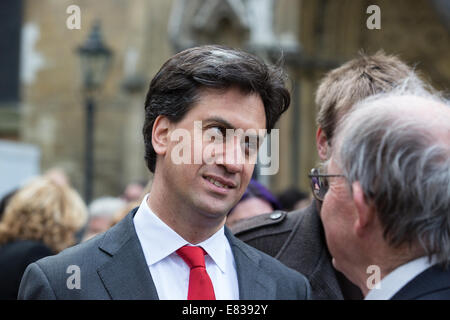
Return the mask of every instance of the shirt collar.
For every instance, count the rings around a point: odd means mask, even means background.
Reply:
[[[139,239],[148,265],[152,265],[160,261],[175,252],[176,250],[185,245],[192,245],[161,220],[148,206],[147,201],[149,194],[147,194],[142,201],[135,215],[134,220],[137,235]],[[196,245],[202,247],[207,253],[218,267],[224,273],[226,269],[226,246],[228,242],[224,232],[224,226],[209,238]]]
[[[411,261],[407,263],[400,266],[393,271],[387,275],[381,280],[379,284],[379,288],[374,288],[369,291],[364,300],[386,300],[390,299],[402,288],[409,282],[421,273],[427,269],[435,263],[433,258],[431,263],[428,258],[429,257],[424,256]]]
[[[226,253],[226,247],[228,243],[228,240],[225,235],[224,230],[223,225],[218,231],[209,238],[202,242],[197,245],[201,246],[207,253],[220,269],[222,273],[225,273],[226,267],[226,260],[227,262]]]

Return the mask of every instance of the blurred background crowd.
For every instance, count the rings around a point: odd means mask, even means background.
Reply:
[[[291,211],[309,205],[311,198],[307,173],[318,161],[315,145],[315,116],[314,93],[323,74],[355,56],[361,49],[371,54],[381,49],[390,54],[397,54],[406,62],[413,64],[423,77],[438,90],[447,90],[450,86],[450,36],[450,3],[444,0],[170,0],[95,0],[2,0],[0,4],[0,156],[0,284],[0,298],[13,298],[18,292],[2,290],[17,285],[26,266],[41,257],[55,253],[108,229],[138,205],[151,186],[151,178],[143,159],[144,147],[141,133],[145,95],[150,80],[163,63],[175,53],[192,46],[210,43],[221,44],[244,49],[272,62],[281,60],[289,76],[292,101],[290,109],[280,120],[279,167],[277,174],[270,176],[260,175],[257,168],[247,191],[241,200],[229,213],[227,224],[259,214],[279,210]],[[366,24],[369,14],[365,11],[369,5],[378,5],[381,10],[381,29],[369,29]],[[79,8],[80,28],[70,29],[67,22],[77,11],[67,10],[73,4]]]

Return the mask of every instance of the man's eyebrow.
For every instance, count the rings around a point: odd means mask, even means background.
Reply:
[[[212,117],[202,121],[205,123],[219,123],[223,125],[227,129],[235,129],[235,127],[230,123],[226,120],[220,117]]]
[[[213,123],[219,123],[223,125],[226,129],[236,129],[233,125],[226,120],[220,117],[216,117],[218,116],[214,117],[208,118],[202,121],[206,124]],[[257,139],[258,143],[261,144],[265,137],[266,136],[257,134],[256,135],[250,134],[247,132],[246,136],[250,138]]]

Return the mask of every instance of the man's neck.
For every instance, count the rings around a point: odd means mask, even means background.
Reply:
[[[150,195],[147,200],[147,204],[152,211],[167,225],[184,239],[192,244],[197,244],[204,241],[210,237],[223,227],[225,223],[226,217],[222,219],[210,219],[203,216],[191,208],[186,207],[173,201],[167,201],[164,195],[168,194],[156,185],[154,183]]]
[[[383,280],[386,276],[393,272],[397,268],[411,261],[423,256],[424,254],[423,250],[419,249],[412,249],[407,247],[403,247],[402,249],[393,250],[389,250],[389,252],[376,258],[366,264],[363,269],[366,273],[361,278],[359,286],[362,291],[365,297],[371,289],[367,285],[369,277],[375,274],[373,273],[367,273],[368,266],[373,266],[377,267],[376,272],[379,272],[380,277],[379,281]]]

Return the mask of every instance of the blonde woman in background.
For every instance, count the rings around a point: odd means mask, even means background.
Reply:
[[[70,246],[75,244],[75,234],[87,221],[87,208],[78,193],[68,185],[59,183],[49,177],[40,177],[33,180],[18,191],[10,200],[5,210],[0,226],[0,299],[16,299],[22,275],[29,264],[49,255],[55,254]]]

